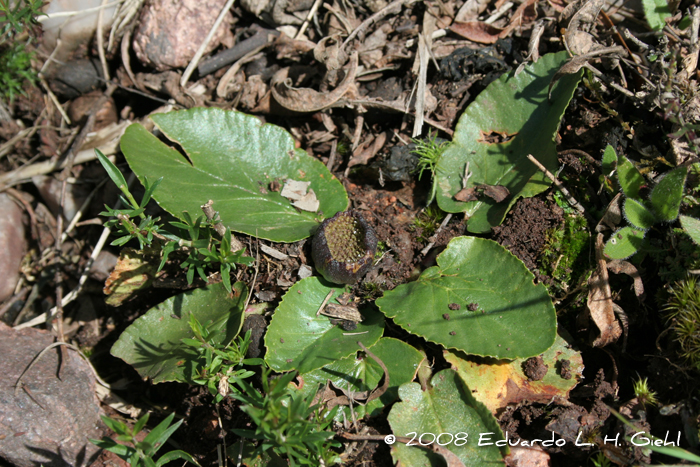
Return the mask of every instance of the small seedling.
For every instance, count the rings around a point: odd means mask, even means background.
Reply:
[[[598,452],[596,456],[595,457],[591,459],[591,461],[594,467],[611,467],[612,465],[608,458],[602,452]]]
[[[124,194],[120,198],[126,209],[112,209],[106,206],[106,211],[100,214],[112,217],[104,225],[114,230],[118,238],[111,243],[120,247],[131,240],[137,240],[141,250],[155,243],[162,248],[162,259],[157,271],[164,267],[171,253],[179,249],[184,250],[188,256],[180,265],[186,272],[188,284],[192,284],[196,273],[203,281],[207,281],[206,270],[218,264],[222,280],[228,292],[232,291],[230,275],[231,270],[235,270],[236,264],[251,265],[254,259],[243,255],[244,250],[232,251],[231,242],[231,232],[228,228],[222,237],[218,239],[214,227],[217,221],[213,219],[204,221],[204,215],[193,220],[191,215],[186,211],[181,213],[182,222],[170,222],[171,226],[179,229],[179,234],[172,233],[163,226],[159,217],[154,218],[145,214],[145,210],[163,177],[150,184],[147,178],[144,184],[145,192],[141,202],[137,202],[120,170],[99,150],[95,150],[98,158],[112,180]],[[133,219],[139,219],[138,224]]]
[[[142,430],[148,421],[150,414],[147,413],[137,421],[133,428],[129,428],[126,423],[105,416],[101,417],[104,423],[118,435],[117,440],[131,444],[131,446],[120,444],[107,436],[100,440],[90,439],[91,442],[99,447],[115,454],[127,462],[132,467],[138,467],[142,465],[146,467],[159,467],[178,459],[182,459],[199,467],[198,462],[188,453],[181,450],[171,451],[163,455],[155,462],[153,458],[169,438],[179,427],[184,420],[180,420],[171,426],[175,413],[171,414],[158,425],[141,441],[137,441],[136,437]]]
[[[247,331],[243,338],[238,335],[238,342],[234,341],[225,346],[221,345],[215,338],[221,331],[210,331],[200,324],[194,314],[190,314],[190,326],[195,336],[195,339],[182,339],[183,343],[191,347],[199,354],[201,363],[199,367],[194,370],[193,382],[207,387],[215,398],[214,403],[219,404],[231,391],[233,382],[237,382],[255,375],[253,371],[242,368],[243,365],[262,365],[263,359],[246,359],[245,355],[251,342],[251,330]]]
[[[635,254],[641,247],[647,231],[654,225],[658,223],[675,221],[679,214],[687,172],[687,167],[678,167],[668,172],[653,188],[647,200],[642,198],[641,192],[646,183],[644,177],[630,161],[620,154],[617,158],[617,180],[626,197],[624,204],[623,213],[629,225],[620,229],[613,233],[606,243],[604,252],[607,257],[613,259],[625,259]],[[604,158],[604,167],[606,158],[615,153],[612,147],[608,146]]]
[[[633,383],[633,387],[635,395],[641,405],[645,407],[648,405],[652,406],[656,406],[658,403],[655,392],[650,389],[648,385],[648,378],[641,378]]]
[[[296,377],[296,372],[290,372],[278,378],[270,379],[270,369],[265,369],[262,376],[263,390],[262,394],[244,381],[237,381],[241,391],[232,393],[232,397],[244,403],[241,408],[252,420],[256,426],[254,430],[233,430],[238,436],[261,441],[254,455],[259,455],[271,448],[278,455],[287,456],[290,466],[305,465],[322,465],[329,466],[340,462],[340,456],[332,449],[342,446],[337,442],[331,440],[335,433],[326,430],[331,424],[339,407],[323,414],[318,405],[312,405],[313,393],[304,396],[289,389],[288,384]]]

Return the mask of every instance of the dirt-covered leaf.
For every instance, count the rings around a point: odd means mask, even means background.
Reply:
[[[700,220],[689,216],[682,215],[680,218],[680,223],[684,230],[691,238],[696,245],[700,245]]]
[[[468,354],[512,359],[529,357],[543,352],[553,344],[556,333],[556,314],[550,298],[543,284],[533,285],[534,277],[521,261],[493,240],[470,237],[456,237],[437,258],[438,265],[425,270],[418,280],[401,285],[385,294],[376,302],[381,311],[407,331],[449,348],[461,350]]]
[[[431,387],[424,393],[419,383],[406,383],[399,388],[399,396],[402,402],[395,403],[387,419],[395,436],[399,437],[415,438],[412,446],[397,442],[392,447],[392,456],[395,463],[411,467],[434,466],[444,466],[441,456],[417,446],[421,442],[425,444],[435,441],[459,457],[463,464],[468,467],[502,464],[507,448],[497,448],[494,443],[504,438],[496,420],[486,407],[472,396],[471,391],[454,370],[446,369],[436,374],[431,381]],[[482,446],[478,445],[481,436]]]
[[[626,197],[631,198],[639,198],[639,189],[646,183],[644,178],[631,161],[621,154],[618,157],[618,168],[617,166],[618,181],[622,190]]]
[[[652,190],[650,197],[651,206],[659,220],[668,222],[673,221],[678,217],[687,173],[687,167],[679,167],[672,170],[665,175]]]
[[[653,224],[657,222],[655,215],[640,202],[632,198],[627,198],[624,203],[624,214],[627,221],[635,227],[642,230],[647,230],[653,226]]]
[[[221,331],[214,337],[219,343],[226,344],[234,338],[240,330],[243,318],[243,307],[247,296],[245,283],[238,282],[233,285],[233,291],[230,295],[221,283],[185,292],[170,298],[152,308],[145,314],[134,321],[121,335],[111,350],[112,355],[122,359],[134,367],[142,377],[151,378],[154,383],[176,381],[191,383],[192,373],[197,357],[196,353],[188,346],[180,341],[184,338],[193,338],[194,335],[189,324],[191,313],[195,316],[199,322],[210,330]]]
[[[333,324],[328,316],[316,314],[330,291],[334,292],[332,300],[341,295],[345,290],[343,286],[328,283],[316,277],[309,277],[298,282],[288,290],[279,306],[275,311],[265,336],[265,344],[267,351],[265,358],[269,366],[276,371],[285,371],[296,370],[303,374],[354,354],[358,349],[357,341],[362,342],[366,347],[370,347],[378,341],[383,333],[384,323],[383,316],[370,308],[359,308],[364,318],[353,331],[346,331],[339,325]]]
[[[440,208],[448,212],[466,212],[470,232],[486,232],[501,223],[505,215],[518,198],[534,196],[547,188],[551,182],[526,157],[530,153],[552,172],[556,171],[557,159],[554,137],[563,114],[576,88],[581,73],[564,77],[554,86],[551,103],[548,99],[548,88],[552,77],[567,58],[566,52],[546,55],[516,76],[512,73],[507,74],[490,84],[468,107],[458,122],[452,142],[444,152],[436,167],[437,197]],[[464,188],[463,181],[467,164],[471,173],[466,188],[480,184],[505,186],[511,196],[507,202],[499,203],[486,196],[476,201],[460,202],[453,197]]]
[[[624,259],[628,258],[637,252],[641,248],[645,235],[644,231],[631,227],[623,227],[612,234],[606,243],[604,249],[604,253],[607,258],[614,259]]]
[[[543,361],[536,364],[546,365],[546,373],[542,379],[530,380],[523,369],[528,359],[518,359],[511,361],[471,361],[462,352],[445,351],[445,358],[459,374],[463,381],[468,382],[473,396],[485,405],[493,413],[509,404],[519,404],[524,402],[549,404],[557,397],[567,399],[570,390],[579,382],[584,368],[581,354],[558,335],[554,345],[541,355]]]
[[[279,242],[292,242],[308,237],[324,218],[346,209],[348,203],[347,194],[340,183],[321,162],[295,146],[293,138],[282,128],[269,124],[263,124],[257,118],[234,111],[225,111],[214,108],[197,108],[188,110],[152,115],[152,120],[168,139],[180,145],[186,155],[165,144],[139,124],[130,125],[121,139],[121,148],[131,168],[143,184],[146,176],[152,181],[162,176],[163,180],[152,197],[166,210],[178,218],[187,210],[195,219],[201,212],[201,206],[211,199],[225,226],[235,231]],[[276,184],[283,185],[287,179],[310,183],[310,189],[320,204],[317,212],[309,212],[297,209],[290,200],[270,187]]]
[[[390,381],[389,387],[383,395],[365,405],[355,405],[353,409],[356,417],[361,418],[367,415],[374,416],[380,414],[383,407],[392,403],[398,398],[398,387],[413,380],[420,364],[424,357],[420,352],[413,347],[403,342],[393,338],[382,338],[369,350],[382,361],[389,371]],[[331,363],[321,368],[299,376],[300,384],[299,390],[306,394],[316,391],[319,385],[325,385],[329,380],[335,388],[357,392],[371,391],[378,386],[384,373],[381,367],[371,358],[364,356],[353,355]],[[348,407],[342,407],[335,418],[339,420],[353,418]]]

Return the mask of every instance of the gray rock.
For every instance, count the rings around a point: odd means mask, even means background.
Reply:
[[[95,378],[89,366],[78,354],[71,350],[67,350],[68,358],[61,358],[61,347],[48,351],[21,379],[25,390],[20,389],[15,396],[14,386],[19,376],[39,352],[55,341],[49,332],[28,328],[17,331],[0,322],[0,416],[0,458],[17,467],[50,466],[54,467],[90,465],[93,457],[97,455],[98,448],[89,442],[87,438],[101,438],[99,411],[99,404],[94,392]]]

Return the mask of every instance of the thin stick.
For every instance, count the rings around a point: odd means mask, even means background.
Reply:
[[[574,208],[587,217],[589,216],[585,209],[570,193],[556,177],[550,172],[536,159],[530,154],[526,157],[541,171],[553,182],[558,190],[564,195],[567,200]]]
[[[62,118],[67,125],[71,125],[72,123],[70,119],[63,108],[55,95],[46,82],[44,78],[40,76],[40,83],[49,97],[56,107]]]
[[[311,20],[317,12],[321,4],[321,0],[315,0],[315,1],[308,15],[304,22],[301,26],[299,30],[294,39],[299,40],[306,30]]]
[[[333,290],[330,290],[324,299],[322,303],[318,309],[316,314],[317,318],[321,313],[325,306],[332,296],[334,292]]]
[[[435,244],[437,236],[440,232],[447,224],[451,219],[452,215],[450,212],[443,220],[433,236],[430,237],[430,242],[421,252],[422,255],[426,255],[429,251]]]
[[[419,34],[418,51],[418,57],[419,67],[416,92],[414,125],[412,135],[413,139],[421,134],[424,121],[425,98],[427,75],[427,71],[429,59],[428,46],[425,37],[421,34]]]
[[[228,0],[226,4],[220,13],[206,38],[200,46],[190,63],[183,74],[180,81],[180,86],[184,88],[198,64],[206,49],[224,18],[233,5],[235,0]]]
[[[108,81],[110,80],[109,70],[107,64],[105,55],[104,44],[103,30],[104,10],[107,4],[107,0],[103,0],[98,14],[97,31],[96,30],[97,38],[97,43],[98,55],[102,66],[103,74],[104,79]]]
[[[76,287],[63,297],[60,304],[63,308],[77,298],[88,278],[92,265],[103,248],[111,232],[110,228],[104,227],[101,235],[90,257],[87,262]],[[21,324],[14,327],[14,329],[21,329],[41,324],[54,317],[57,313],[59,307],[55,306],[49,310],[49,312],[41,315],[27,322]],[[132,172],[126,184],[130,186],[136,178]],[[121,206],[121,202],[119,199],[114,206],[115,211]]]

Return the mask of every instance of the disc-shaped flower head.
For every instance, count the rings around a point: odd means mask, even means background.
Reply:
[[[356,283],[370,268],[377,248],[377,239],[376,234],[372,228],[358,212],[350,210],[338,213],[333,217],[324,221],[319,228],[314,237],[312,244],[312,256],[316,269],[330,282],[346,284]]]

